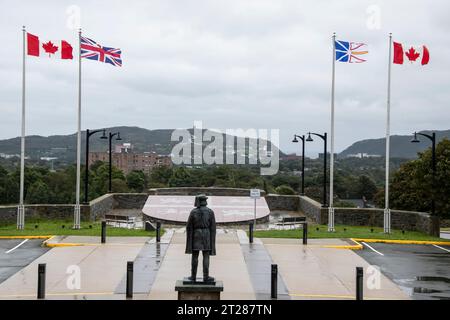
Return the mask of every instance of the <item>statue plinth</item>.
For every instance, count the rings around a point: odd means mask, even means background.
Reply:
[[[223,281],[213,281],[205,282],[200,278],[196,281],[190,280],[186,278],[183,280],[177,280],[174,290],[178,292],[178,300],[220,300],[220,294],[223,290]]]

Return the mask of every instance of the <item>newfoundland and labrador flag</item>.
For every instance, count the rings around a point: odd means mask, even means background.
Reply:
[[[419,46],[404,45],[400,43],[394,42],[393,43],[394,52],[393,61],[394,64],[403,64],[408,61],[411,64],[419,64],[424,65],[428,64],[430,58],[430,54],[428,49],[425,45]]]
[[[337,40],[335,42],[335,57],[336,61],[342,62],[353,63],[361,63],[367,61],[362,57],[369,52],[367,50],[367,45],[363,43],[359,43]]]
[[[109,47],[105,47],[98,44],[94,41],[86,37],[80,37],[80,42],[81,58],[84,58],[97,61],[111,64],[114,66],[122,66],[121,49],[118,49]]]

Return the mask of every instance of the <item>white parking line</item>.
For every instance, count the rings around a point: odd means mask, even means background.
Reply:
[[[445,251],[450,253],[450,250],[434,244],[432,245],[434,246]]]
[[[382,256],[384,256],[384,254],[376,250],[372,247],[366,243],[364,242],[361,243],[366,246],[376,253]]]
[[[26,239],[24,240],[19,244],[13,248],[5,252],[7,254],[11,252],[16,249],[29,240],[30,239]]]

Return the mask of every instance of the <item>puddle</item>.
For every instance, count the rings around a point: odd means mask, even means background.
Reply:
[[[443,291],[439,290],[432,289],[421,287],[414,287],[413,290],[414,293],[423,293],[427,294],[432,293],[440,293]]]
[[[450,283],[450,278],[438,276],[420,276],[415,278],[417,279],[415,280],[420,281],[430,281],[443,282]]]

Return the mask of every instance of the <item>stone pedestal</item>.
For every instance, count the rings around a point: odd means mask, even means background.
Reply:
[[[223,285],[222,281],[207,282],[199,281],[194,282],[190,281],[182,280],[177,280],[176,283],[175,289],[178,293],[178,300],[220,300],[220,294],[223,290]]]

